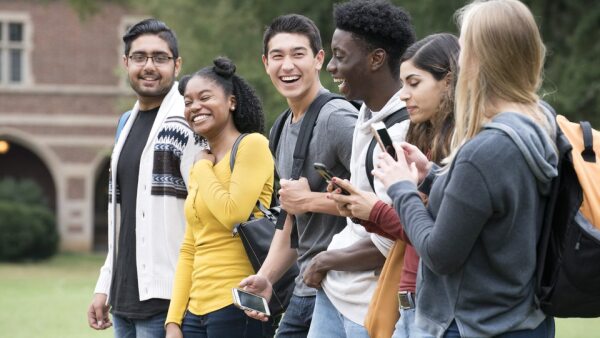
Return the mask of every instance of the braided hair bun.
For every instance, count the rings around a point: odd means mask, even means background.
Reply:
[[[226,57],[217,57],[217,58],[213,60],[213,65],[214,63],[213,69],[216,74],[223,77],[228,78],[232,77],[234,75],[236,68],[235,64],[229,59]]]

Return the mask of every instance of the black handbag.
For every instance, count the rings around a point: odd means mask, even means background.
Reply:
[[[263,206],[258,200],[255,206],[264,214],[264,218],[256,218],[252,212],[247,221],[235,225],[232,234],[234,237],[239,236],[255,272],[258,272],[267,256],[274,235],[276,230],[275,226],[279,212],[279,207],[275,207],[268,209]],[[273,291],[269,306],[272,317],[282,314],[287,307],[295,287],[295,280],[299,273],[299,269],[297,263],[294,264],[273,286]],[[235,142],[232,148],[230,158],[230,169],[233,170],[237,148],[241,139],[247,134],[242,134]]]

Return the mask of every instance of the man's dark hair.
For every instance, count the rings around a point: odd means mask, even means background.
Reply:
[[[292,33],[304,35],[308,38],[311,49],[315,56],[322,48],[322,42],[319,29],[312,20],[307,17],[297,14],[289,14],[280,16],[274,19],[269,26],[266,27],[263,37],[263,54],[266,56],[268,52],[268,44],[275,35],[279,33]]]
[[[378,48],[385,50],[388,55],[388,64],[394,77],[398,77],[400,65],[399,60],[406,50],[415,40],[415,33],[411,23],[410,15],[403,8],[396,6],[385,0],[353,0],[348,2],[334,5],[334,17],[336,28],[353,33],[353,35],[363,41],[368,52]]]
[[[159,37],[167,43],[172,53],[174,58],[178,58],[178,46],[176,37],[173,31],[163,22],[153,18],[149,18],[139,22],[132,26],[122,38],[125,44],[124,49],[124,54],[128,57],[132,42],[140,36],[147,34],[157,35]]]

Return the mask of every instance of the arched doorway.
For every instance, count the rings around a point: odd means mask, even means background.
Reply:
[[[30,179],[38,184],[42,190],[46,200],[47,206],[56,214],[56,188],[51,174],[45,163],[34,153],[24,146],[7,138],[0,137],[0,179],[11,177],[18,180],[26,179]]]
[[[93,224],[94,228],[93,233],[93,247],[94,251],[107,251],[108,245],[108,217],[107,213],[108,205],[108,192],[109,170],[109,165],[110,163],[109,158],[106,158],[99,167],[96,176],[94,187],[94,195]]]

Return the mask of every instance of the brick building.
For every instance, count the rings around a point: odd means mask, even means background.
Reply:
[[[127,27],[143,18],[118,5],[107,3],[95,14],[82,20],[68,4],[67,0],[42,1],[28,0],[18,1],[0,0],[0,177],[32,178],[39,183],[56,215],[57,225],[61,238],[61,249],[69,251],[86,251],[102,249],[106,244],[106,199],[109,155],[112,147],[118,116],[132,105],[135,99],[126,81],[121,59],[122,47],[121,37]]]

